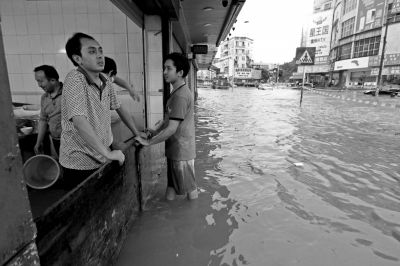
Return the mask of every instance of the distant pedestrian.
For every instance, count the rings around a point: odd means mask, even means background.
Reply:
[[[103,73],[107,74],[110,78],[111,82],[112,82],[123,88],[127,90],[133,99],[133,100],[140,101],[140,97],[139,95],[129,83],[123,79],[117,76],[117,66],[115,62],[112,58],[106,57],[105,58],[105,64],[104,68],[102,72]]]
[[[59,154],[61,131],[61,98],[63,86],[62,82],[59,81],[59,74],[53,66],[47,65],[41,65],[34,69],[35,80],[37,81],[38,86],[45,91],[41,98],[41,103],[40,118],[38,126],[38,134],[36,143],[34,147],[35,154],[43,153],[43,142],[47,132],[49,133],[52,141],[53,146],[58,158]]]
[[[196,199],[198,195],[194,169],[194,160],[196,156],[195,147],[194,107],[194,96],[186,84],[185,79],[189,71],[190,67],[188,59],[181,54],[173,53],[166,57],[164,64],[164,77],[166,82],[171,84],[173,89],[166,105],[166,112],[164,121],[154,130],[149,130],[153,136],[149,141],[139,137],[135,138],[143,145],[151,145],[165,141],[165,151],[168,163],[168,183],[166,193],[167,200],[173,200],[176,195],[187,195],[188,199]]]

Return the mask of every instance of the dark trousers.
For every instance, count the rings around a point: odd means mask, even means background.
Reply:
[[[62,184],[63,188],[68,189],[66,190],[71,190],[77,186],[81,183],[98,169],[88,170],[81,170],[71,169],[63,167],[63,178]]]
[[[59,157],[60,153],[59,154],[60,148],[60,139],[56,139],[52,138],[52,140],[53,146],[56,152],[58,157]]]

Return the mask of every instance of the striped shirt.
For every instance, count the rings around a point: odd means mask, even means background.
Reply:
[[[109,79],[99,73],[102,84],[99,88],[82,68],[78,68],[69,72],[65,79],[61,104],[61,123],[62,127],[60,155],[60,164],[66,168],[80,170],[90,170],[99,168],[107,160],[102,155],[89,146],[79,134],[72,122],[72,118],[76,116],[84,116],[92,127],[95,133],[104,146],[109,147],[113,141],[111,129],[111,114],[110,110],[114,110],[120,108],[120,104]]]

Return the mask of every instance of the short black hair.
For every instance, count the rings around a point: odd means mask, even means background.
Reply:
[[[168,55],[167,55],[164,61],[170,60],[173,61],[175,68],[176,66],[176,71],[178,72],[182,70],[183,70],[183,76],[181,77],[186,77],[190,69],[190,65],[188,60],[187,57],[180,53],[172,53]]]
[[[81,47],[82,49],[81,39],[85,39],[84,38],[88,39],[95,40],[93,37],[84,33],[78,32],[79,33],[74,33],[74,35],[70,38],[68,40],[65,47],[68,58],[71,60],[75,67],[79,65],[74,61],[72,57],[73,55],[77,55],[81,56]]]
[[[43,71],[48,81],[49,80],[54,79],[58,81],[59,79],[59,75],[55,68],[53,66],[47,65],[43,65],[36,67],[34,70],[34,72]]]
[[[117,66],[115,62],[112,58],[106,57],[105,56],[105,61],[104,68],[102,72],[102,73],[109,74],[111,71],[111,75],[113,76],[117,75]]]

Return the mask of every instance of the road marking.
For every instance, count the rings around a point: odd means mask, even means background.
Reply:
[[[326,92],[324,92],[312,89],[308,89],[309,91],[322,95],[339,99],[342,99],[348,101],[356,102],[365,104],[370,105],[384,107],[395,108],[400,109],[400,104],[381,103],[378,101],[363,100],[354,98],[351,98],[344,96],[337,95]],[[338,92],[342,92],[345,90],[339,90],[341,91],[336,91]]]

